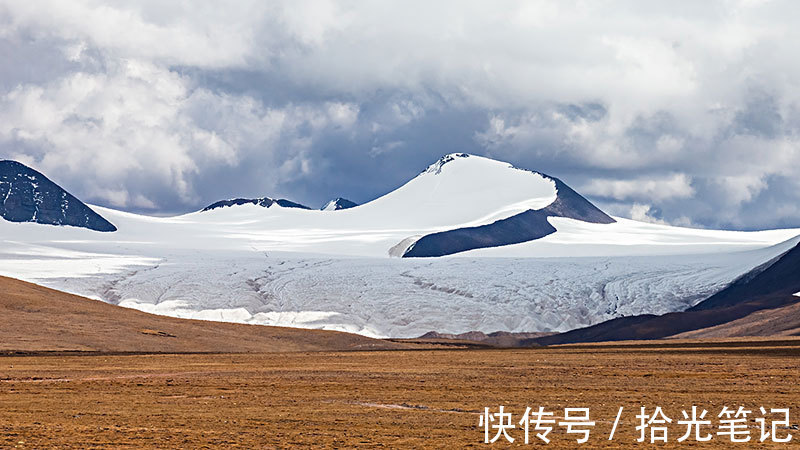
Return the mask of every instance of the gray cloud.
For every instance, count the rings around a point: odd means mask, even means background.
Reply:
[[[800,32],[794,24],[800,8],[795,2],[724,1],[647,4],[638,1],[586,2],[524,1],[498,5],[482,2],[239,2],[221,7],[215,2],[198,1],[188,5],[148,1],[120,2],[0,2],[0,156],[32,164],[89,201],[136,211],[167,213],[190,211],[220,198],[238,195],[276,195],[315,205],[340,195],[363,202],[397,187],[444,153],[462,151],[484,154],[561,177],[615,214],[693,226],[752,228],[800,225],[797,168],[800,164],[800,62],[793,56]]]

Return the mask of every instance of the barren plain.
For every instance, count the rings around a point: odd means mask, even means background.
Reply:
[[[0,357],[0,447],[39,448],[58,446],[70,448],[131,447],[192,448],[207,446],[256,448],[327,447],[453,448],[487,446],[478,419],[486,406],[493,412],[502,404],[517,423],[527,406],[553,411],[558,421],[565,407],[589,407],[594,425],[587,447],[639,447],[635,416],[643,405],[651,412],[658,405],[674,421],[669,426],[670,445],[684,446],[675,442],[686,426],[677,426],[681,411],[695,405],[708,410],[713,421],[722,407],[744,406],[756,413],[759,406],[791,408],[791,425],[777,431],[794,434],[792,444],[771,444],[784,449],[800,443],[800,432],[796,428],[800,405],[800,386],[797,382],[800,340],[741,339],[730,341],[674,341],[504,350],[498,349],[410,350],[241,354],[10,354]],[[550,436],[549,448],[574,447],[577,436],[556,425]],[[702,447],[730,447],[729,437],[716,436]],[[508,433],[516,439],[514,445],[524,446],[524,434],[519,425]],[[620,406],[624,410],[613,440],[607,440]],[[758,426],[751,417],[748,421],[754,444],[760,438]],[[531,433],[531,446],[543,446]],[[497,445],[510,446],[502,437]]]

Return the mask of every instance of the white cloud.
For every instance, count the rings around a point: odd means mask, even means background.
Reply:
[[[327,104],[327,114],[332,123],[341,127],[350,127],[357,122],[359,107],[351,103],[346,103],[336,102]]]
[[[187,204],[197,200],[192,181],[202,171],[217,165],[235,166],[249,152],[257,152],[262,160],[275,162],[274,184],[310,172],[309,157],[302,155],[309,147],[310,137],[297,137],[298,126],[308,123],[311,131],[333,127],[340,129],[352,126],[358,114],[358,106],[344,103],[326,103],[319,105],[289,105],[283,108],[267,108],[251,97],[216,94],[204,88],[193,88],[190,79],[143,61],[127,60],[105,73],[74,73],[44,86],[23,85],[0,97],[0,143],[19,144],[36,150],[19,158],[50,174],[57,174],[61,180],[91,178],[80,192],[86,196],[103,200],[115,207],[155,208],[157,204],[138,190],[148,185],[165,189]],[[287,140],[292,143],[287,150],[277,148]]]
[[[198,193],[201,185],[229,167],[228,182],[264,191],[295,189],[320,201],[332,195],[300,186],[322,178],[335,179],[316,188],[337,189],[348,180],[319,170],[375,164],[382,159],[407,165],[394,170],[398,177],[428,164],[433,155],[453,150],[479,152],[558,175],[566,171],[591,194],[653,206],[665,220],[712,222],[743,216],[740,211],[794,176],[800,161],[800,63],[794,56],[800,30],[793,21],[800,11],[798,2],[728,1],[647,3],[631,0],[604,2],[520,1],[503,4],[464,0],[375,2],[319,1],[159,2],[151,0],[111,1],[0,0],[0,53],[7,57],[0,72],[0,152],[72,181],[80,192],[122,207],[190,206],[215,192]],[[369,177],[360,181],[369,192],[385,192],[386,185],[403,181]],[[786,204],[800,200],[800,195],[788,189],[779,192]],[[717,203],[731,209],[725,215],[711,212]],[[790,217],[800,218],[791,208],[772,207]],[[444,150],[451,142],[467,147]],[[410,151],[392,152],[402,143]]]
[[[334,32],[343,30],[354,17],[352,13],[346,12],[336,2],[329,0],[296,0],[291,2],[285,2],[281,10],[281,21],[286,27],[286,31],[306,46],[318,46],[323,44],[330,36]]]
[[[168,183],[184,198],[192,197],[185,175],[198,169],[190,152],[230,155],[231,149],[220,150],[219,146],[197,135],[180,111],[190,95],[185,80],[173,73],[139,61],[126,61],[106,74],[74,73],[45,86],[21,85],[0,99],[0,139],[38,147],[37,165],[46,172],[67,173],[90,172],[98,183],[115,182],[137,173],[146,172]],[[117,206],[126,206],[125,197],[116,190],[105,190],[105,194],[95,193]]]
[[[54,0],[22,1],[0,1],[12,21],[8,29],[30,32],[42,37],[56,37],[77,43],[70,48],[69,57],[76,58],[87,45],[99,48],[117,57],[160,61],[170,64],[182,64],[209,67],[243,66],[255,48],[254,35],[254,20],[267,12],[260,2],[239,1],[235,7],[226,7],[202,0],[184,4],[142,1],[136,2],[108,2],[104,4],[89,0],[79,0],[67,2]]]
[[[762,191],[767,187],[767,182],[758,176],[742,175],[737,176],[724,176],[713,178],[714,182],[721,186],[726,194],[727,203],[736,204],[746,203],[752,200]]]
[[[668,224],[665,221],[652,216],[652,206],[647,204],[634,203],[631,208],[629,214],[630,218],[634,220],[651,223],[666,225]]]
[[[649,176],[626,180],[606,179],[593,179],[580,190],[586,194],[611,198],[619,200],[640,200],[659,201],[689,198],[693,196],[695,191],[691,184],[692,179],[684,174],[677,173],[666,176]]]

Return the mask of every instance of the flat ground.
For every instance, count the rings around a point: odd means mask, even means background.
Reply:
[[[800,420],[800,340],[755,340],[730,343],[663,342],[644,345],[621,345],[502,350],[493,349],[285,353],[281,354],[36,355],[0,357],[0,447],[143,447],[186,448],[206,445],[254,448],[314,446],[416,448],[483,447],[483,432],[477,425],[482,408],[504,405],[517,422],[527,406],[542,406],[562,417],[564,407],[589,407],[595,425],[587,447],[636,447],[635,417],[640,406],[661,407],[675,423],[692,403],[710,411],[708,417],[715,421],[721,407],[742,405],[756,412],[759,406],[791,408],[791,424]],[[574,447],[574,437],[557,426],[550,436],[554,442],[547,447]],[[619,407],[624,407],[622,421],[612,442],[607,440]],[[730,447],[727,437],[715,436],[708,447]],[[684,427],[671,426],[669,437],[671,442],[684,433]],[[800,445],[800,431],[780,429],[795,435],[790,447]],[[510,433],[521,444],[524,435],[518,427]],[[754,440],[759,438],[758,425],[749,421]]]

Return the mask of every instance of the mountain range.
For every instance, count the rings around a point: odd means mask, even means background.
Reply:
[[[10,276],[148,312],[178,317],[347,331],[375,337],[415,337],[432,330],[446,336],[469,332],[548,333],[544,340],[580,331],[610,338],[635,338],[637,333],[601,331],[616,329],[635,330],[637,325],[671,313],[702,315],[703,309],[738,308],[730,320],[740,320],[757,309],[719,297],[724,289],[750,282],[787,264],[785,275],[751,289],[761,292],[771,283],[783,289],[780,303],[762,301],[765,307],[785,307],[800,297],[784,295],[798,263],[789,258],[799,241],[800,229],[741,232],[691,229],[639,222],[608,215],[558,178],[479,156],[457,153],[443,156],[406,184],[361,206],[338,197],[317,211],[290,200],[269,197],[225,199],[193,213],[167,218],[143,216],[84,204],[38,172],[14,161],[0,162],[0,198],[5,198],[0,225],[0,275]],[[721,325],[712,321],[699,323],[705,327]],[[688,331],[678,327],[663,333]]]
[[[248,204],[256,205],[261,207],[268,208],[273,205],[277,205],[281,207],[288,208],[310,209],[309,207],[284,199],[275,199],[267,197],[250,199],[244,198],[238,198],[218,201],[202,209],[202,211],[209,211],[220,208],[245,205]]]

